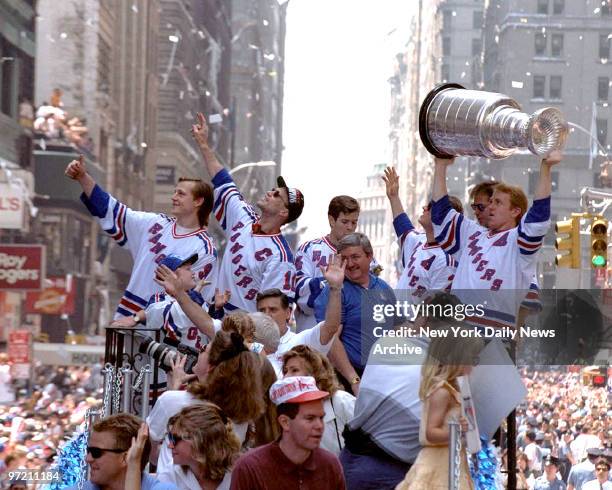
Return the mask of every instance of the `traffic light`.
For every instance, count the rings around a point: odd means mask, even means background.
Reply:
[[[555,260],[556,266],[578,269],[580,268],[581,253],[580,240],[580,216],[574,216],[570,219],[556,222],[555,227],[555,232],[557,236],[555,243],[555,248],[559,251],[569,251],[569,254],[557,254]]]
[[[608,220],[607,220],[599,216],[598,217],[594,217],[591,226],[591,264],[594,269],[604,268],[607,264],[607,249],[608,239],[607,235],[608,229]]]

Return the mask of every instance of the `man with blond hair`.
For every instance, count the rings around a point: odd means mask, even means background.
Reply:
[[[446,169],[455,159],[435,159],[432,218],[436,239],[445,251],[455,257],[459,262],[452,289],[463,302],[469,304],[481,304],[487,302],[484,316],[471,316],[467,321],[480,327],[515,328],[519,305],[524,299],[535,273],[536,257],[550,223],[551,167],[561,162],[561,152],[555,151],[541,161],[540,176],[532,206],[528,209],[528,200],[521,188],[499,183],[495,188],[485,212],[487,216],[487,228],[483,228],[478,222],[471,220],[456,212],[450,205],[446,183]],[[491,291],[504,291],[504,293],[491,295]]]

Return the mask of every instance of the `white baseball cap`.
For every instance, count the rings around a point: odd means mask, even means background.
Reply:
[[[296,376],[292,377],[286,377],[275,382],[271,387],[269,391],[271,401],[276,405],[287,403],[302,403],[322,399],[329,396],[328,392],[319,390],[316,385],[315,379],[311,376]]]

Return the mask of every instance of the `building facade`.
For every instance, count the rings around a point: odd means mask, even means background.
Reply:
[[[507,94],[519,102],[525,112],[532,113],[544,107],[553,106],[561,110],[572,125],[561,165],[553,171],[552,221],[563,219],[580,210],[579,200],[581,188],[594,185],[599,188],[599,168],[609,152],[612,141],[608,128],[612,127],[612,111],[610,106],[612,13],[609,5],[598,0],[575,2],[567,0],[488,0],[485,18],[484,54],[484,89]],[[537,182],[539,162],[533,155],[525,154],[511,157],[501,162],[491,162],[489,171],[491,175],[522,187],[532,196]],[[544,252],[540,254],[539,276],[543,288],[576,286],[567,282],[564,272],[554,267],[554,229],[546,237]],[[585,263],[583,267],[590,271],[590,264]]]

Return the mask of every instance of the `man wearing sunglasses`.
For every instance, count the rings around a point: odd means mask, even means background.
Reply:
[[[301,215],[304,204],[304,197],[298,189],[288,187],[282,176],[277,178],[277,187],[269,191],[257,201],[258,213],[244,199],[228,171],[218,162],[213,151],[208,144],[208,128],[203,114],[198,113],[198,123],[192,126],[192,134],[199,147],[214,188],[214,206],[213,211],[228,240],[227,246],[220,267],[218,289],[230,291],[231,298],[224,308],[226,312],[239,309],[249,312],[256,312],[256,296],[259,291],[277,288],[293,299],[296,272],[293,262],[293,254],[280,230],[282,226],[295,220]]]
[[[596,479],[591,481],[586,482],[582,487],[582,490],[612,490],[612,481],[610,481],[610,463],[606,459],[602,458],[596,461],[595,468]]]
[[[453,292],[466,304],[487,304],[483,316],[473,316],[466,319],[469,323],[482,327],[505,328],[507,332],[513,331],[517,322],[517,312],[535,273],[537,255],[550,224],[550,199],[552,186],[551,169],[562,160],[562,154],[556,150],[541,161],[540,176],[532,205],[528,210],[528,201],[524,192],[519,187],[502,184],[496,186],[486,211],[487,215],[487,230],[477,222],[466,218],[453,210],[447,194],[446,175],[447,168],[455,159],[435,159],[432,218],[436,238],[446,252],[452,255],[459,263],[452,287]],[[504,291],[504,294],[492,294],[488,291]]]
[[[90,469],[90,479],[84,483],[83,490],[123,490],[125,485],[125,479],[127,467],[127,455],[133,439],[137,437],[142,421],[136,416],[125,413],[119,413],[96,422],[93,426],[88,443],[86,461]],[[174,484],[162,482],[143,472],[141,480],[141,490],[178,490]],[[147,440],[142,458],[141,467],[143,471],[148,461],[150,449],[150,444]],[[76,490],[79,485],[75,485],[68,490]]]

